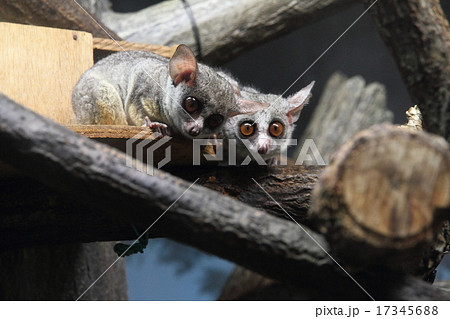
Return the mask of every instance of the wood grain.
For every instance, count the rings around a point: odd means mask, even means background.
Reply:
[[[347,263],[356,267],[375,266],[385,267],[413,275],[427,277],[437,264],[430,263],[430,269],[421,264],[422,258],[429,257],[430,247],[434,246],[443,224],[450,219],[450,148],[443,138],[422,132],[404,129],[389,125],[381,125],[359,133],[338,151],[334,159],[321,176],[313,192],[311,217],[320,232],[326,235],[334,253]],[[446,250],[444,243],[441,254]]]
[[[175,51],[178,45],[174,45],[170,47],[158,45],[147,44],[141,43],[137,43],[126,41],[117,41],[112,39],[102,38],[93,38],[94,55],[98,56],[103,58],[109,54],[116,52],[123,51],[133,50],[150,51],[165,57],[170,58]]]
[[[0,92],[40,114],[48,117],[62,124],[68,124],[73,123],[74,119],[71,103],[71,92],[83,72],[93,65],[92,37],[89,33],[74,31],[7,23],[1,22],[0,27]]]

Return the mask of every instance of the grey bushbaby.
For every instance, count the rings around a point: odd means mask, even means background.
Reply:
[[[288,140],[291,139],[295,127],[295,123],[299,118],[302,109],[308,102],[311,97],[311,91],[314,85],[314,81],[290,97],[284,98],[278,95],[262,93],[255,89],[250,87],[243,86],[235,79],[231,75],[221,72],[222,76],[226,77],[233,87],[237,101],[238,107],[242,110],[247,110],[247,114],[241,114],[228,119],[223,127],[218,134],[219,138],[224,140],[224,164],[235,160],[230,158],[229,140],[235,140],[236,164],[247,164],[252,157],[260,164],[266,164],[272,166],[277,164],[277,156],[286,150]]]
[[[164,135],[180,134],[188,138],[206,138],[218,131],[229,116],[239,113],[232,87],[228,81],[211,68],[205,65],[198,63],[192,51],[185,45],[180,44],[170,60],[154,53],[142,51],[126,51],[113,54],[101,60],[83,74],[73,90],[72,104],[78,124],[127,125],[147,125],[152,129],[158,131]]]

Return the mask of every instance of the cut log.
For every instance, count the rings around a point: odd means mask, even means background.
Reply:
[[[109,10],[102,12],[96,11],[102,22],[115,31],[123,38],[131,42],[151,43],[169,46],[184,43],[194,50],[196,55],[203,58],[204,62],[216,65],[227,61],[244,51],[301,27],[358,2],[354,0],[291,1],[287,0],[278,1],[240,0],[227,1],[215,0],[189,0],[190,11],[182,1],[172,0],[165,1],[134,13],[115,13]],[[200,42],[196,42],[196,35],[193,29],[198,29]],[[188,15],[191,10],[192,16]]]
[[[407,0],[403,1],[379,1],[372,7],[371,12],[380,34],[396,61],[404,81],[413,100],[419,107],[422,112],[424,123],[424,130],[440,135],[450,142],[450,27],[438,0],[423,1],[419,0]],[[366,4],[372,3],[372,0],[365,0]]]
[[[421,110],[423,118],[423,129],[442,136],[450,142],[450,27],[438,0],[425,1],[415,0],[406,0],[404,1],[379,1],[371,9],[372,17],[383,40],[393,55],[404,81],[413,100]],[[434,245],[435,249],[429,254],[432,258],[423,261],[424,268],[435,268],[442,257],[443,247],[450,246],[450,226],[448,225],[442,229],[440,240]],[[367,6],[374,1],[366,0]]]
[[[321,233],[325,234],[332,248],[333,253],[354,267],[385,267],[409,274],[427,277],[437,264],[432,265],[433,269],[423,268],[429,266],[421,264],[422,259],[430,257],[430,247],[437,237],[444,221],[447,225],[450,217],[450,148],[443,138],[417,131],[386,125],[382,125],[360,133],[339,150],[330,166],[322,174],[313,192],[311,215]],[[445,244],[441,248],[441,255],[450,248]]]

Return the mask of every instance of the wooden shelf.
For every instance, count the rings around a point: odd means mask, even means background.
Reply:
[[[131,42],[125,41],[117,41],[112,39],[98,38],[93,38],[93,42],[94,56],[96,60],[115,52],[133,50],[150,51],[165,57],[170,58],[176,50],[177,45],[172,46],[170,47],[157,45],[138,43]]]
[[[71,96],[73,88],[82,74],[93,65],[95,53],[95,60],[117,51],[128,50],[137,50],[150,51],[166,57],[171,57],[177,46],[170,47],[97,38],[93,38],[90,33],[54,28],[0,22],[0,89],[1,93],[41,115],[45,116],[69,128],[79,134],[111,146],[121,151],[126,152],[127,141],[132,138],[139,140],[149,140],[143,151],[157,141],[153,137],[150,129],[137,126],[111,125],[71,125],[76,122],[71,103]],[[153,162],[157,163],[165,157],[166,147],[171,146],[171,159],[169,165],[192,165],[193,159],[192,141],[179,136],[173,138],[155,151]],[[0,163],[0,177],[21,175],[9,166]],[[144,153],[143,162],[147,160]]]
[[[146,130],[148,131],[148,134],[142,136],[140,139],[150,139],[151,131],[150,129],[146,129],[143,127],[138,126],[118,125],[68,125],[67,127],[72,130],[79,134],[90,138],[101,139],[128,139]]]

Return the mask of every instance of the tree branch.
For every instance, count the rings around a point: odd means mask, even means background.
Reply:
[[[306,273],[318,276],[329,269],[334,276],[340,272],[327,260],[325,253],[311,243],[309,238],[294,223],[275,217],[209,190],[156,170],[153,177],[126,166],[124,154],[83,137],[15,103],[4,96],[0,96],[0,104],[3,110],[0,116],[0,159],[24,173],[56,189],[70,199],[78,201],[81,207],[91,206],[96,209],[88,221],[80,219],[80,223],[92,224],[84,232],[97,228],[99,234],[97,239],[102,239],[102,228],[108,228],[92,221],[116,220],[112,227],[120,226],[128,230],[124,233],[131,235],[130,222],[141,230],[152,224],[164,211],[169,210],[150,231],[151,236],[166,236],[245,265],[251,268],[284,281],[314,281],[302,277]],[[78,229],[71,227],[54,227],[52,234],[56,240],[70,229],[74,229],[73,237],[79,240]],[[30,219],[24,220],[11,219],[4,215],[6,221],[16,224],[18,228],[30,223]],[[38,225],[46,224],[45,216],[45,212],[40,213]],[[2,243],[11,240],[2,232]],[[68,224],[64,215],[58,221]],[[317,240],[327,247],[318,235]],[[41,231],[41,236],[47,236]]]
[[[85,242],[134,239],[136,236],[131,227],[124,227],[124,223],[131,226],[131,222],[127,216],[118,219],[90,206],[90,201],[84,202],[77,199],[70,199],[56,191],[52,191],[40,183],[16,173],[15,175],[0,179],[0,233],[0,246],[12,249],[33,245],[45,245],[57,242],[62,243]],[[272,215],[292,221],[273,201],[267,199],[267,195],[250,178],[255,178],[262,187],[278,202],[283,202],[283,208],[294,218],[298,221],[303,220],[308,210],[313,185],[317,179],[323,167],[289,167],[284,169],[266,170],[258,167],[250,168],[228,168],[216,169],[209,167],[193,167],[189,169],[178,167],[171,167],[170,172],[193,182],[198,178],[197,185],[202,185],[257,208],[264,208]],[[292,192],[287,193],[282,190]],[[33,219],[33,223],[28,222]],[[143,231],[143,227],[138,228]]]
[[[308,24],[358,2],[357,0],[350,0],[292,1],[286,0],[270,2],[266,1],[252,0],[241,1],[237,0],[228,1],[214,0],[190,0],[188,3],[192,11],[195,25],[199,29],[200,43],[195,40],[194,26],[189,16],[189,11],[181,1],[169,0],[152,6],[135,13],[115,13],[111,11],[97,12],[102,22],[115,31],[123,38],[129,41],[155,44],[168,46],[183,43],[192,48],[197,55],[202,57],[205,63],[218,64],[228,61],[242,52]]]
[[[95,279],[117,259],[117,255],[113,251],[113,243],[105,242],[89,243],[51,244],[36,247],[31,245],[22,249],[6,250],[0,250],[0,300],[10,300],[14,301],[21,300],[66,300],[71,301],[76,300]],[[124,260],[119,260],[96,284],[85,294],[81,300],[128,300],[128,293],[125,266]]]
[[[110,30],[99,21],[101,20],[94,21],[75,1],[55,0],[29,0],[25,1],[3,0],[0,3],[0,21],[27,24],[67,29],[85,31],[92,33],[94,37],[110,38],[110,36],[117,40],[121,40],[114,31]]]
[[[450,142],[450,28],[438,0],[423,1],[419,0],[389,1],[381,0],[371,8],[372,15],[382,38],[394,57],[402,75],[405,83],[413,100],[421,109],[424,121],[424,130],[443,136]],[[365,0],[367,5],[374,0]]]
[[[365,80],[360,76],[356,76],[349,78],[340,73],[334,73],[328,81],[325,87],[324,92],[304,133],[300,140],[313,139],[320,153],[324,157],[325,163],[329,163],[331,157],[342,145],[360,131],[364,129],[367,129],[373,125],[385,122],[392,122],[393,116],[392,112],[387,109],[386,104],[386,91],[383,85],[375,82],[366,85]],[[299,146],[296,151],[297,157],[301,149]]]
[[[127,167],[124,154],[77,135],[69,130],[15,103],[4,96],[0,96],[0,159],[19,170],[56,189],[70,200],[80,203],[80,208],[91,207],[91,212],[84,212],[78,219],[78,227],[53,227],[53,237],[56,241],[63,233],[73,231],[72,237],[79,239],[78,232],[82,223],[85,227],[84,234],[96,230],[100,240],[109,226],[120,227],[126,236],[131,233],[129,222],[141,229],[147,227],[168,210],[150,231],[150,236],[166,236],[238,263],[265,275],[293,285],[312,286],[318,291],[327,289],[330,285],[334,287],[334,293],[344,299],[367,299],[365,295],[296,224],[273,216],[211,191],[156,170],[154,177]],[[398,277],[387,289],[369,275],[359,273],[353,275],[370,290],[376,298],[402,299],[408,298],[425,299],[436,299],[449,298],[445,294],[411,278]],[[45,230],[38,227],[45,224],[45,210],[32,218],[19,218],[10,211],[2,210],[2,216],[9,226],[16,224],[17,233],[27,236],[23,226],[35,227],[42,233],[35,237],[46,236]],[[326,251],[328,246],[322,237],[305,228]],[[61,210],[58,222],[67,224],[65,211]],[[2,243],[6,243],[12,232],[6,233],[2,228]],[[106,225],[100,224],[106,219],[114,222]],[[419,292],[414,288],[418,285],[424,290]],[[82,220],[86,216],[91,216],[89,220]]]
[[[441,259],[450,247],[440,240],[435,244],[444,220],[447,228],[450,217],[450,148],[443,138],[418,131],[400,128],[389,125],[381,125],[359,133],[336,153],[332,165],[328,167],[321,176],[313,192],[311,218],[317,220],[310,222],[326,235],[334,253],[348,264],[357,267],[365,268],[377,266],[389,268],[405,273],[427,278],[438,264],[422,263],[422,259],[429,260],[431,252],[430,246],[439,249]]]
[[[215,168],[207,167],[197,167],[187,170],[183,167],[176,166],[165,169],[169,172],[186,180],[193,181],[197,178],[199,184],[223,194],[236,199],[258,209],[262,209],[269,214],[293,221],[285,212],[297,221],[304,222],[310,206],[310,199],[312,190],[319,176],[323,172],[324,166],[292,166],[272,168],[257,167],[219,167]],[[265,191],[270,194],[278,202],[283,204],[283,209],[280,208],[276,202],[269,200]],[[264,189],[259,188],[253,181],[253,177]]]

